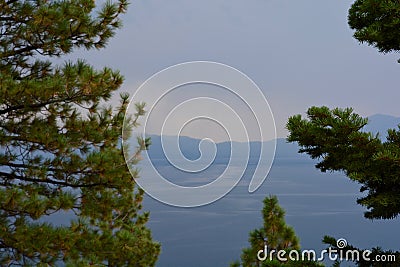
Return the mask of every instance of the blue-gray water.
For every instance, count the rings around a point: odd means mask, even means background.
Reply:
[[[300,238],[302,249],[313,249],[318,252],[327,247],[321,241],[324,235],[330,235],[339,238],[345,238],[350,244],[362,248],[370,248],[379,245],[385,249],[400,250],[400,243],[399,220],[381,221],[377,220],[373,221],[368,220],[363,217],[364,208],[356,204],[356,198],[362,195],[359,191],[359,185],[351,181],[342,174],[334,173],[321,173],[313,167],[314,162],[304,157],[277,157],[266,181],[254,194],[248,194],[247,187],[250,179],[247,173],[238,186],[222,199],[212,204],[197,208],[178,208],[165,205],[148,197],[144,200],[144,209],[150,211],[150,221],[148,225],[152,230],[154,239],[162,243],[162,250],[157,267],[205,266],[229,266],[230,262],[239,259],[242,248],[247,246],[248,232],[262,225],[261,211],[263,198],[270,194],[277,195],[281,206],[286,210],[286,221],[293,227]],[[176,182],[189,185],[191,176],[186,173],[178,172],[171,166],[160,164],[158,167],[164,175],[170,174],[169,180]],[[220,174],[225,165],[214,165],[203,177],[205,183],[209,182],[210,177]],[[147,167],[143,166],[140,179],[145,179],[147,174]],[[198,175],[191,179],[197,183],[203,179]]]
[[[324,235],[330,235],[339,238],[344,238],[352,245],[366,249],[379,246],[385,249],[400,250],[400,219],[369,221],[362,216],[365,208],[356,204],[356,199],[362,195],[359,191],[360,186],[339,173],[322,173],[314,167],[315,162],[304,155],[298,155],[296,146],[280,142],[274,163],[267,179],[261,187],[252,195],[247,192],[250,176],[255,165],[251,165],[239,184],[225,197],[209,205],[197,208],[178,208],[165,205],[146,196],[144,200],[144,210],[150,211],[150,220],[148,224],[152,231],[154,239],[161,243],[162,250],[157,267],[192,267],[229,266],[230,262],[239,259],[242,248],[247,246],[248,232],[262,225],[261,212],[265,196],[272,194],[277,195],[281,206],[286,210],[286,220],[295,230],[300,239],[302,249],[314,249],[317,253],[327,247],[321,241]],[[179,171],[167,164],[166,160],[161,157],[154,157],[155,166],[163,176],[176,184],[192,186],[208,183],[222,173],[227,161],[221,158],[205,171],[195,174]],[[151,175],[151,166],[144,161],[139,164],[141,170],[139,179],[145,179]],[[51,221],[57,224],[67,223],[69,216],[61,212],[52,216]],[[341,266],[350,266],[349,262]]]

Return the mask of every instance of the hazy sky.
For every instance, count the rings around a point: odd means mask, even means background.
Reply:
[[[76,53],[76,56],[85,58],[94,65],[99,67],[108,66],[120,70],[126,79],[122,90],[133,93],[139,85],[155,73],[169,66],[187,61],[204,60],[220,62],[238,69],[246,74],[261,88],[271,107],[276,122],[278,137],[286,137],[285,125],[288,117],[299,113],[303,114],[311,105],[327,105],[331,107],[354,107],[356,112],[366,116],[378,113],[400,116],[399,101],[400,97],[399,82],[400,64],[396,63],[400,54],[381,55],[376,49],[357,42],[347,24],[347,11],[353,1],[283,0],[208,0],[198,1],[176,0],[165,1],[157,0],[137,0],[132,2],[127,14],[123,16],[124,26],[110,42],[107,48],[100,51]],[[191,133],[190,127],[184,132],[190,135],[203,136],[197,125]]]

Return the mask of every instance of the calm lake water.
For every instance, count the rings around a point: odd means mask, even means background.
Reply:
[[[350,244],[362,248],[370,248],[378,245],[386,249],[400,250],[400,220],[380,221],[370,221],[363,217],[364,208],[356,204],[356,199],[362,195],[359,191],[359,185],[351,181],[343,175],[336,173],[322,173],[315,169],[314,162],[305,157],[288,158],[284,157],[277,157],[267,179],[257,192],[251,194],[247,192],[251,171],[247,171],[238,186],[223,198],[216,202],[199,208],[176,208],[161,203],[149,197],[145,198],[144,209],[150,211],[150,221],[148,225],[152,230],[154,239],[159,241],[162,245],[162,252],[156,266],[160,267],[215,266],[229,266],[230,262],[239,259],[242,248],[248,246],[248,232],[262,225],[261,211],[263,206],[262,201],[269,194],[277,195],[281,206],[286,210],[286,222],[293,226],[301,242],[302,249],[313,249],[318,252],[327,247],[321,241],[324,235],[330,235],[339,238],[345,238]],[[205,173],[193,175],[177,171],[171,166],[158,163],[157,168],[165,176],[173,182],[185,185],[193,185],[204,184],[216,178],[226,167],[222,164],[215,164]],[[142,163],[141,177],[145,178],[148,174],[146,163]],[[341,266],[351,266],[346,263]]]
[[[300,240],[302,249],[314,249],[317,253],[328,247],[321,242],[324,235],[329,235],[338,238],[345,238],[348,243],[360,248],[369,249],[380,245],[383,249],[400,250],[400,220],[368,220],[363,217],[364,208],[356,204],[356,199],[362,195],[359,191],[359,185],[339,173],[320,173],[314,166],[315,162],[304,156],[295,154],[295,157],[276,157],[268,177],[260,188],[253,194],[247,193],[248,185],[255,165],[251,165],[238,185],[228,194],[220,200],[208,205],[196,208],[178,208],[163,204],[146,195],[143,206],[145,211],[150,211],[150,220],[148,224],[152,231],[154,239],[162,244],[162,252],[157,263],[156,267],[210,267],[229,266],[230,262],[239,259],[242,248],[247,247],[248,234],[251,230],[261,227],[262,223],[261,211],[263,207],[262,200],[269,195],[277,195],[281,206],[286,210],[286,222],[294,228]],[[205,171],[195,174],[180,172],[160,159],[155,166],[164,177],[177,184],[192,186],[209,183],[224,171],[225,164],[214,164]],[[60,212],[51,216],[50,222],[57,224],[67,224],[73,215]],[[145,179],[151,175],[149,163],[140,162],[140,179]],[[350,263],[346,263],[341,266],[355,266]],[[326,266],[332,266],[329,260]]]

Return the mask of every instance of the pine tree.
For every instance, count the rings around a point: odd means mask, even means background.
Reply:
[[[371,219],[392,219],[398,216],[400,211],[400,128],[388,130],[387,141],[382,142],[377,135],[363,131],[363,127],[368,123],[367,119],[355,114],[351,108],[341,109],[337,108],[331,110],[327,107],[311,107],[307,112],[307,118],[303,119],[300,115],[290,117],[287,126],[290,133],[288,137],[288,142],[297,142],[301,148],[299,152],[308,154],[311,158],[320,160],[316,167],[323,172],[330,171],[342,171],[351,179],[361,184],[360,192],[367,191],[368,195],[357,200],[357,203],[367,207],[365,217]]]
[[[381,52],[386,53],[394,51],[400,51],[400,0],[356,0],[349,10],[348,18],[348,22],[351,29],[355,30],[354,37],[362,43],[366,43],[377,48]]]
[[[284,217],[285,216],[285,212],[279,204],[276,196],[265,197],[263,202],[264,206],[262,211],[263,221],[264,219],[263,227],[254,230],[249,233],[249,239],[250,247],[242,249],[241,262],[235,262],[231,264],[231,267],[236,267],[240,266],[247,267],[261,267],[299,266],[323,266],[318,263],[311,261],[293,261],[279,262],[276,258],[270,259],[269,257],[264,261],[260,261],[257,256],[258,251],[264,249],[267,244],[268,251],[277,250],[284,250],[288,251],[293,250],[300,250],[299,240],[295,233],[294,229],[286,224]]]
[[[118,72],[107,68],[96,70],[85,61],[69,62],[59,66],[52,64],[51,58],[64,56],[77,48],[102,49],[121,25],[120,15],[126,12],[127,1],[106,2],[102,7],[96,7],[93,0],[0,0],[0,266],[54,266],[62,262],[70,266],[104,265],[109,266],[154,266],[160,250],[160,245],[152,240],[151,233],[146,224],[149,214],[141,211],[144,192],[134,183],[139,173],[130,174],[122,152],[122,130],[128,132],[137,125],[137,118],[144,114],[144,104],[137,104],[137,113],[128,118],[123,126],[124,117],[128,102],[128,95],[122,93],[120,105],[116,108],[101,107],[122,84],[123,78]],[[75,219],[62,225],[52,225],[47,217],[61,211],[76,215]],[[136,164],[141,150],[146,149],[149,140],[141,140],[130,164]]]

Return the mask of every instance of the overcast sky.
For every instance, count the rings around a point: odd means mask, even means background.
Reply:
[[[86,58],[90,63],[98,67],[108,66],[120,70],[125,77],[125,83],[121,90],[133,93],[139,85],[155,73],[174,64],[197,60],[206,60],[224,63],[238,69],[247,75],[261,88],[269,103],[275,118],[278,136],[285,137],[287,133],[284,128],[288,117],[295,114],[303,114],[312,105],[326,105],[332,107],[353,107],[357,113],[366,116],[378,113],[400,116],[399,101],[400,97],[399,82],[400,64],[396,63],[400,54],[381,55],[375,48],[356,42],[347,24],[347,13],[352,1],[316,0],[207,0],[199,1],[177,0],[164,1],[160,0],[136,0],[131,3],[127,14],[123,16],[124,26],[110,42],[107,48],[100,51],[80,53],[74,55]],[[199,126],[192,131],[188,128],[185,132],[188,135],[199,136]]]

